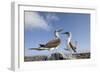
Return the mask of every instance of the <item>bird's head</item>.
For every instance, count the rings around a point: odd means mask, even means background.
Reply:
[[[59,38],[59,33],[64,29],[58,29],[60,30],[56,30],[54,31],[55,37]]]

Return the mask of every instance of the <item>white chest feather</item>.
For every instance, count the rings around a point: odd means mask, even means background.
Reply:
[[[56,32],[55,34],[57,39],[58,38],[61,36],[59,36],[59,32]]]
[[[68,45],[71,40],[71,38],[70,36],[67,40]]]

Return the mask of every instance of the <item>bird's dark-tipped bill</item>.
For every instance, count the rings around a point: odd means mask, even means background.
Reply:
[[[64,32],[61,34],[69,34],[69,32]]]
[[[58,32],[60,32],[64,29],[59,29]]]

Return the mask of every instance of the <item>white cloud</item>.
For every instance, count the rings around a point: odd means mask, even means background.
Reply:
[[[49,26],[49,25],[51,22],[52,21],[56,21],[60,19],[55,15],[56,14],[50,13],[45,14],[45,18],[37,12],[34,12],[28,11],[26,12],[25,13],[25,26],[26,30],[28,27],[28,29],[33,28],[39,28],[49,31],[47,30],[51,30],[49,29],[53,27]]]
[[[48,13],[46,16],[46,19],[48,22],[53,21],[58,21],[59,19],[56,15],[52,13]]]
[[[25,12],[25,28],[32,28],[30,27],[35,28],[41,28],[47,30],[49,30],[49,28],[48,24],[43,17],[44,16],[40,16],[37,12]]]

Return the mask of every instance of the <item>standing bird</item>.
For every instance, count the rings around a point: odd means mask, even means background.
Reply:
[[[61,34],[66,34],[68,36],[67,43],[67,49],[70,50],[70,49],[74,52],[76,52],[76,48],[77,48],[75,44],[73,44],[71,40],[72,36],[71,32],[65,32]]]
[[[50,50],[50,51],[55,49],[59,46],[61,42],[59,34],[62,30],[62,29],[58,30],[55,30],[54,33],[54,37],[55,35],[54,39],[53,39],[49,41],[45,44],[38,44],[41,46],[38,48],[30,48],[30,50],[39,50],[37,51],[45,50]]]

